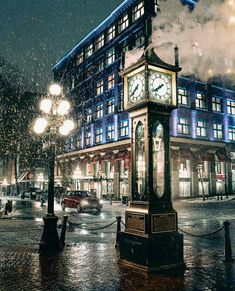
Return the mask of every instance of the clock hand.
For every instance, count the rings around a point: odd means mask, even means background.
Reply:
[[[131,95],[132,97],[135,93],[137,89],[138,91],[139,84],[137,84]]]
[[[159,85],[156,89],[155,87],[154,91],[158,91],[160,89],[165,85],[163,84]]]

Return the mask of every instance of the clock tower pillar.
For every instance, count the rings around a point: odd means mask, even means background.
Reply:
[[[125,229],[120,236],[120,264],[149,271],[158,271],[172,269],[184,269],[185,266],[183,256],[183,235],[178,232],[177,212],[173,208],[171,200],[170,164],[169,149],[169,120],[171,111],[177,107],[176,88],[177,74],[181,69],[178,65],[177,59],[175,65],[166,64],[152,50],[149,56],[146,52],[139,61],[121,72],[124,83],[124,109],[128,111],[130,116],[132,128],[131,143],[132,172],[131,181],[131,203],[125,214]]]

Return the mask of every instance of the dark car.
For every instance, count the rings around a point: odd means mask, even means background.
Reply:
[[[94,210],[98,213],[100,212],[103,206],[100,202],[100,200],[92,195],[89,191],[81,190],[71,190],[66,192],[62,198],[61,205],[62,210],[64,210],[67,208],[75,208],[79,213],[83,211]]]
[[[41,194],[42,190],[38,188],[34,187],[33,187],[31,188],[30,188],[21,192],[21,197],[22,199],[26,198],[30,198],[34,200],[36,199],[40,192]]]

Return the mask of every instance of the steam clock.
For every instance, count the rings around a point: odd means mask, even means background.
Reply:
[[[149,56],[146,52],[139,61],[121,72],[124,80],[124,109],[129,112],[132,124],[132,151],[131,203],[125,214],[125,229],[120,236],[120,264],[126,265],[150,271],[184,268],[183,251],[183,235],[178,233],[177,213],[173,208],[171,200],[171,194],[169,144],[169,120],[171,111],[177,107],[177,96],[176,92],[177,72],[182,69],[178,66],[177,48],[175,48],[176,61],[174,66],[163,62],[155,53],[153,48]]]

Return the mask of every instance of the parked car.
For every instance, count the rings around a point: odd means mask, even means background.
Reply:
[[[22,199],[26,198],[30,198],[31,199],[36,200],[38,194],[42,192],[42,190],[38,188],[34,187],[33,187],[31,188],[30,188],[21,192],[21,197]]]
[[[89,191],[81,190],[71,190],[69,191],[68,191],[63,195],[61,203],[61,207],[63,211],[67,208],[76,208],[78,213],[82,212],[83,211],[94,210],[98,213],[100,212],[103,206],[99,199],[95,197]]]

